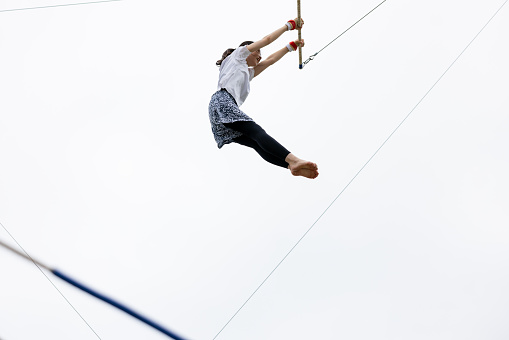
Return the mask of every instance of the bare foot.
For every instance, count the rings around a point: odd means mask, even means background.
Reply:
[[[286,159],[289,164],[288,168],[289,168],[293,176],[301,176],[312,179],[316,178],[319,174],[317,165],[315,163],[303,160],[298,158],[292,154],[289,154]]]
[[[319,174],[317,170],[314,170],[302,168],[300,169],[290,169],[293,176],[301,176],[312,179],[315,179]]]

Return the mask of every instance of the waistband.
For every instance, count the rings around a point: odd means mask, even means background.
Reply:
[[[222,88],[216,92],[224,92],[233,100],[236,105],[238,105],[234,97],[229,93],[227,89],[223,88]]]

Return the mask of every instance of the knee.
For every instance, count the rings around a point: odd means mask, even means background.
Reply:
[[[253,132],[252,136],[253,136],[252,138],[258,141],[261,140],[262,140],[268,137],[268,135],[264,129],[260,127],[260,128]]]

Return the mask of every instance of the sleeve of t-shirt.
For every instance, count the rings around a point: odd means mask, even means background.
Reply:
[[[247,48],[247,46],[242,46],[237,49],[238,51],[236,54],[236,59],[239,60],[245,60],[251,53]]]
[[[248,68],[249,76],[249,80],[251,81],[254,77],[254,72],[255,74],[254,68],[250,68],[252,67]]]

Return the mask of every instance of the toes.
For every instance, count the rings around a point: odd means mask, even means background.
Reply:
[[[294,167],[290,168],[292,175],[297,176],[302,176],[308,178],[315,179],[318,175],[318,167],[316,163],[311,162],[307,161],[303,161],[303,162],[296,164]]]
[[[313,170],[317,170],[318,168],[317,164],[312,162],[307,162],[304,166],[305,168]]]
[[[300,168],[302,169],[291,170],[292,175],[296,176],[300,176],[312,179],[317,178],[319,174],[317,170],[304,169]]]

